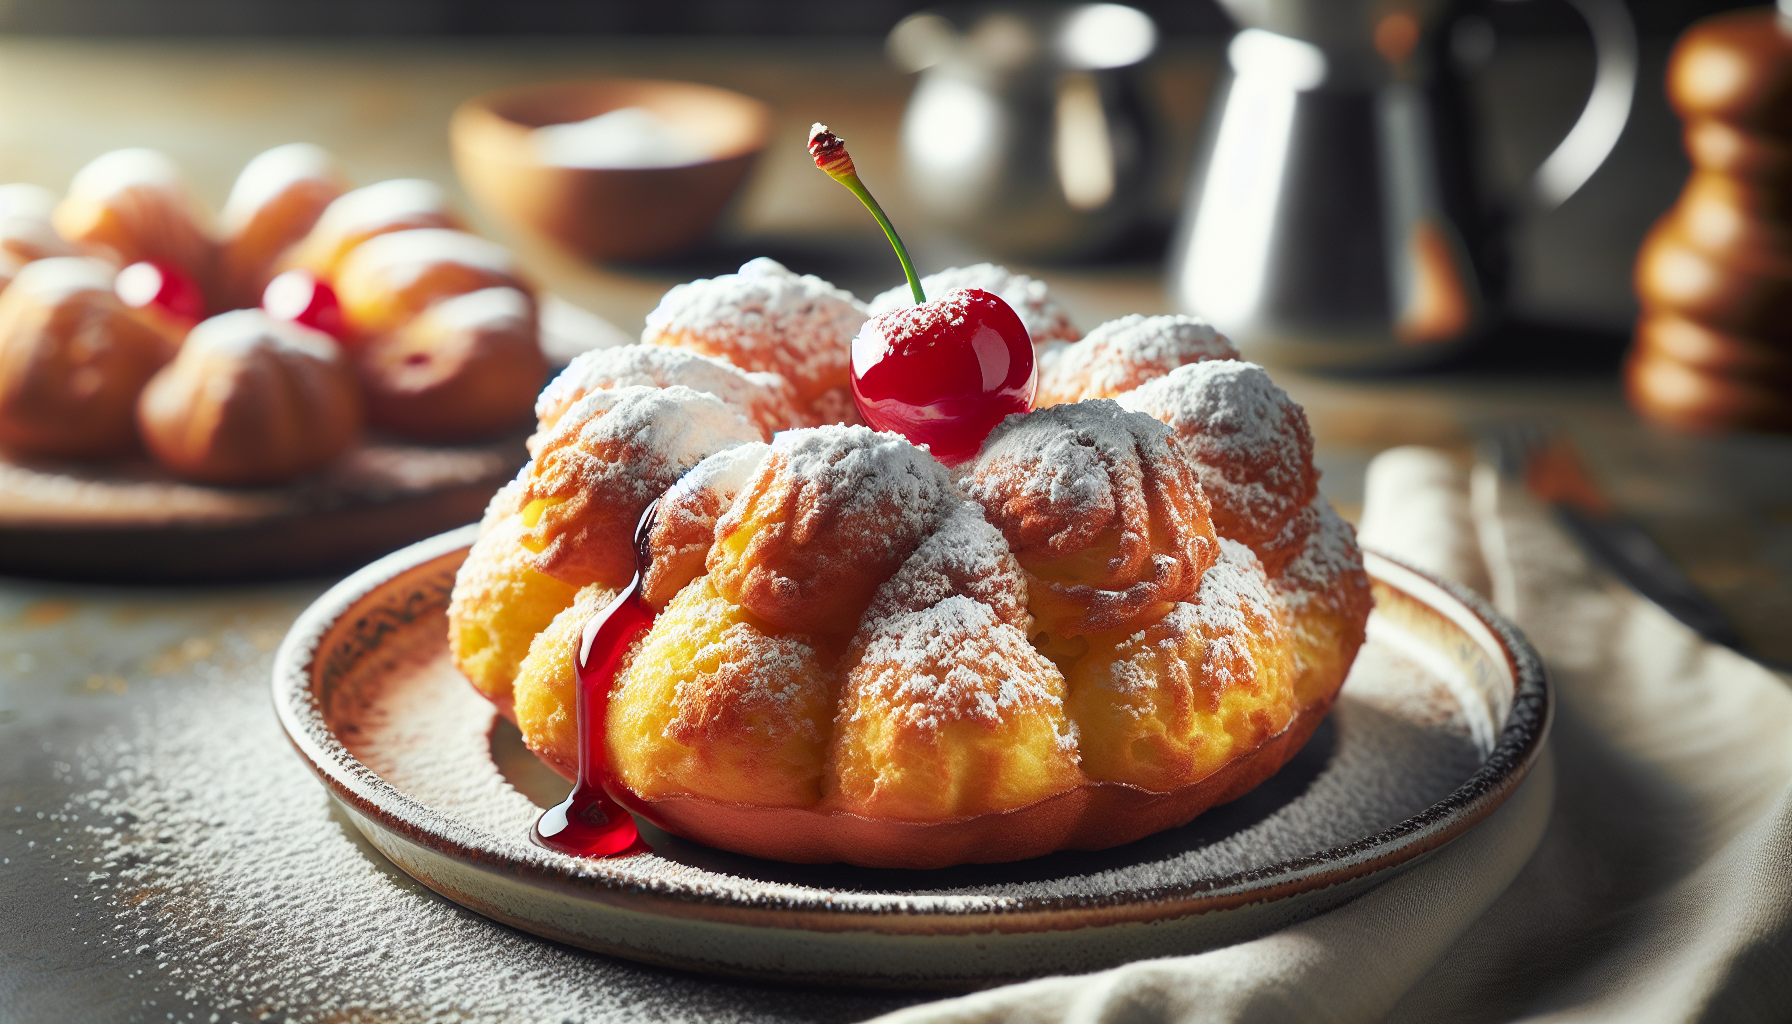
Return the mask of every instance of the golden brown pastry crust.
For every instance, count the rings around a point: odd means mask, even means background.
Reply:
[[[1240,361],[1206,361],[1182,367],[1123,396],[1120,404],[1163,420],[1174,432],[1177,443],[1197,473],[1212,506],[1212,521],[1219,535],[1244,543],[1255,551],[1272,574],[1299,547],[1297,516],[1317,494],[1318,474],[1312,463],[1313,440],[1304,411],[1258,365]]]
[[[644,509],[694,466],[719,450],[759,440],[758,429],[717,398],[679,386],[664,389],[634,386],[590,393],[564,415],[519,480],[524,530],[519,542],[531,551],[531,564],[538,570],[580,588],[595,582],[620,589],[635,573],[634,534]]]
[[[101,155],[77,173],[66,196],[53,212],[53,223],[58,233],[69,242],[108,256],[121,266],[144,260],[162,261],[181,269],[208,294],[214,289],[217,248],[205,210],[196,201],[184,176],[168,157],[150,149],[125,149]]]
[[[243,168],[223,211],[217,294],[211,298],[214,311],[257,306],[282,254],[307,236],[328,206],[348,190],[347,178],[326,151],[302,142],[281,146],[258,155]]]
[[[345,258],[360,244],[379,235],[408,230],[433,228],[463,230],[465,225],[451,207],[443,188],[423,179],[391,179],[344,193],[327,206],[308,235],[279,261],[278,268],[305,268],[324,280],[334,280]]]
[[[840,405],[840,388],[850,395],[850,341],[866,318],[865,306],[850,294],[810,275],[796,275],[772,260],[761,257],[742,266],[739,272],[675,286],[648,316],[642,339],[644,343],[682,347],[726,360],[744,370],[777,373],[790,382],[806,407],[821,402],[831,411]],[[842,418],[825,418],[811,408],[816,423],[842,422]]]
[[[860,427],[824,427],[783,434],[718,524],[706,565],[718,591],[779,631],[844,636],[852,633],[875,591],[932,531],[954,497],[945,467],[900,437]]]
[[[352,371],[337,344],[326,335],[289,322],[275,320],[258,310],[239,310],[217,316],[195,327],[178,355],[145,386],[137,404],[138,425],[146,445],[161,463],[187,479],[214,484],[245,485],[279,482],[321,468],[349,449],[360,431],[362,410]]]
[[[988,520],[1000,530],[1028,575],[1030,607],[1041,629],[1060,637],[1127,628],[1162,617],[1174,603],[1190,599],[1218,550],[1208,502],[1190,466],[1171,448],[1169,431],[1150,417],[1125,411],[1109,400],[1055,406],[1010,418],[993,431],[961,480],[966,494],[982,505]]]
[[[1147,317],[1135,314],[1101,324],[1076,344],[1053,348],[1052,357],[1041,368],[1035,408],[1099,398],[1114,398],[1187,364],[1201,361],[1237,359],[1239,354],[1230,341],[1205,321],[1192,316],[1170,315]]]
[[[349,330],[359,338],[372,339],[402,327],[434,303],[444,299],[489,288],[510,288],[529,293],[510,252],[493,242],[465,232],[443,229],[414,229],[383,234],[367,240],[348,253],[333,280]]]
[[[364,341],[354,354],[372,422],[407,436],[436,441],[455,441],[487,436],[527,424],[548,365],[541,354],[535,304],[528,294],[513,288],[491,288],[442,299],[393,332]]]
[[[758,857],[913,868],[1022,859],[1061,849],[1103,849],[1176,825],[1259,784],[1297,752],[1330,707],[1363,639],[1370,594],[1352,532],[1317,495],[1305,418],[1284,396],[1249,408],[1268,425],[1249,433],[1194,400],[1164,412],[1171,425],[1110,401],[1076,402],[1008,419],[957,477],[900,437],[840,426],[782,432],[770,445],[739,445],[705,459],[664,496],[650,535],[644,597],[663,612],[625,657],[603,721],[612,788],[631,809],[683,837]],[[572,582],[599,577],[598,557],[619,584],[633,568],[619,496],[646,479],[639,473],[608,484],[603,466],[654,461],[630,431],[590,429],[626,388],[590,392],[537,438],[537,460],[495,514],[515,517],[530,563]],[[563,611],[539,636],[515,687],[541,700],[529,745],[565,776],[577,768],[572,642],[597,605]],[[1254,492],[1227,506],[1242,521],[1218,532],[1201,474],[1220,485],[1267,490],[1271,516]],[[1180,348],[1171,359],[1133,359],[1126,387],[1192,370]],[[662,306],[659,342],[683,311]],[[1201,360],[1229,358],[1203,341]]]
[[[166,339],[123,307],[111,290],[112,268],[96,260],[63,256],[27,265],[0,297],[0,448],[19,456],[90,459],[123,455],[136,448],[136,404],[142,387],[173,354]]]
[[[760,428],[767,442],[778,431],[815,424],[799,410],[800,402],[787,380],[775,373],[743,371],[725,360],[682,348],[651,345],[629,345],[580,353],[542,392],[535,406],[539,436],[545,436],[569,407],[591,391],[631,385],[658,387],[681,385],[712,394],[739,409]]]

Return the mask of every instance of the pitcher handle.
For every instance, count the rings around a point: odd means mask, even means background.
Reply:
[[[1596,69],[1592,90],[1579,118],[1555,150],[1540,164],[1531,181],[1532,200],[1544,211],[1555,209],[1583,186],[1610,155],[1626,125],[1633,102],[1638,70],[1638,51],[1635,24],[1623,0],[1566,0],[1586,21],[1595,47]]]

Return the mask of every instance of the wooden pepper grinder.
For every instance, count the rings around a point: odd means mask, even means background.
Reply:
[[[1792,431],[1792,0],[1780,0],[1780,8],[1755,8],[1721,14],[1695,23],[1678,41],[1666,73],[1668,98],[1685,123],[1684,140],[1694,169],[1676,205],[1655,224],[1639,253],[1634,279],[1642,310],[1624,374],[1630,402],[1643,416],[1676,428],[1709,431],[1741,428]]]

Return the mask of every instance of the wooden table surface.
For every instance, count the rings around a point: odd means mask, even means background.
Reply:
[[[444,128],[456,104],[485,89],[548,78],[616,75],[694,79],[740,89],[774,106],[774,141],[723,228],[701,251],[664,265],[621,269],[584,266],[515,236],[467,203],[479,229],[517,246],[531,272],[546,286],[633,332],[667,287],[767,253],[868,295],[899,280],[877,231],[851,196],[811,168],[802,145],[810,121],[826,121],[850,140],[858,165],[899,224],[914,223],[895,171],[895,128],[910,84],[866,44],[784,46],[726,41],[667,42],[130,42],[0,39],[0,179],[64,188],[75,170],[101,152],[124,146],[159,147],[185,165],[205,200],[219,206],[241,164],[265,148],[297,140],[332,149],[362,184],[397,176],[428,177],[456,188]],[[1405,442],[1441,445],[1470,458],[1482,430],[1504,420],[1544,420],[1569,429],[1615,502],[1645,525],[1732,616],[1761,653],[1792,663],[1792,440],[1778,438],[1697,439],[1644,428],[1623,406],[1612,371],[1523,373],[1522,366],[1486,360],[1450,371],[1376,380],[1339,380],[1277,374],[1312,417],[1327,494],[1349,515],[1360,508],[1362,468],[1376,451]],[[78,747],[96,728],[118,728],[152,680],[204,660],[230,629],[242,635],[244,672],[322,583],[227,591],[138,591],[0,580],[0,846],[25,892],[51,892],[49,875],[17,875],[28,830],[43,827],[45,803],[67,786],[42,772],[37,751]],[[1167,312],[1160,267],[1143,259],[1079,268],[1025,268],[1045,278],[1085,328],[1126,312]],[[101,962],[83,963],[74,952],[91,920],[37,962],[1,937],[0,1017],[6,1017],[10,983],[20,1020],[55,1002],[43,972],[73,971],[88,988],[152,991]],[[1152,77],[1176,152],[1187,153],[1216,67],[1212,45],[1176,48]],[[973,256],[918,227],[912,233],[923,271]],[[95,1019],[161,1018],[144,996],[114,999]],[[56,633],[57,623],[78,620],[84,609],[101,609],[129,627]],[[848,1000],[793,1015],[842,1020],[889,1004]],[[1174,206],[1173,181],[1159,205]]]

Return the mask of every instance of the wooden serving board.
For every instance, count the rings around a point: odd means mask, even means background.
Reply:
[[[0,574],[89,582],[176,583],[223,582],[346,571],[421,538],[478,520],[490,496],[528,460],[522,432],[496,440],[464,446],[425,446],[371,436],[326,471],[285,486],[257,488],[212,487],[181,482],[146,459],[102,465],[0,463]]]

